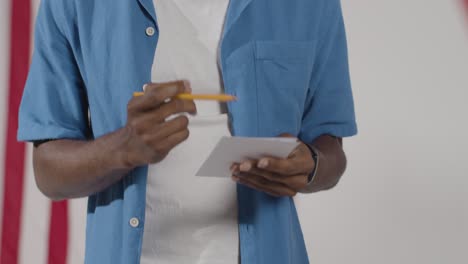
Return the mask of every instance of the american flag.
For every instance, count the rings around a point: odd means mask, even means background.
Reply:
[[[70,201],[52,202],[43,196],[37,189],[35,185],[32,167],[32,145],[17,142],[16,138],[18,109],[29,65],[33,44],[32,38],[35,17],[40,0],[1,0],[0,5],[0,68],[0,104],[2,108],[0,114],[0,194],[2,205],[1,215],[2,223],[0,246],[0,264],[30,263],[47,264],[84,263],[84,243],[86,211],[86,203],[84,199]]]
[[[34,180],[31,158],[32,145],[16,142],[18,108],[28,70],[33,43],[32,40],[34,19],[40,0],[0,0],[0,145],[0,193],[2,208],[0,215],[2,223],[0,246],[0,264],[35,263],[61,264],[70,263],[83,263],[86,203],[85,199],[57,202],[51,202],[37,190]],[[461,0],[460,3],[447,0],[447,4],[463,4],[468,14],[468,0]]]

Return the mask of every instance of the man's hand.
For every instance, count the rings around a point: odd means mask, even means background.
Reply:
[[[287,196],[295,196],[298,192],[306,187],[308,182],[308,175],[313,171],[315,164],[309,149],[303,142],[285,159],[272,157],[264,157],[258,160],[247,160],[240,163],[236,163],[231,166],[232,175],[232,179],[237,182],[259,191],[262,191],[276,197]]]
[[[36,182],[40,190],[48,197],[55,200],[85,197],[101,191],[125,177],[133,167],[158,162],[163,159],[172,148],[187,138],[189,134],[187,127],[189,121],[183,115],[166,122],[166,118],[179,113],[196,113],[196,107],[192,101],[173,99],[176,94],[192,92],[188,82],[178,81],[168,83],[152,84],[147,85],[143,96],[132,98],[128,104],[128,113],[127,124],[122,128],[93,140],[79,140],[61,139],[46,142],[34,148],[33,157]]]
[[[132,98],[128,104],[128,118],[127,123],[124,129],[126,137],[124,141],[123,152],[124,163],[126,167],[131,168],[142,165],[156,163],[164,159],[171,149],[188,138],[189,134],[188,125],[189,120],[186,116],[182,115],[168,121],[165,120],[172,115],[183,113],[196,114],[196,107],[193,101],[176,99],[173,97],[180,93],[190,93],[191,89],[188,81],[177,81],[165,83],[153,83],[145,86],[145,95]]]

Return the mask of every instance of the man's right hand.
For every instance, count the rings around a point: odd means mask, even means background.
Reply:
[[[184,113],[196,114],[196,107],[193,101],[189,100],[182,100],[174,98],[177,94],[184,93],[190,93],[191,89],[188,81],[175,81],[166,83],[153,83],[145,85],[145,92],[143,96],[134,97],[129,101],[127,111],[127,123],[124,128],[123,157],[123,161],[127,168],[132,168],[147,164],[151,164],[159,162],[164,159],[173,148],[188,138],[189,134],[188,126],[189,120],[185,115],[181,115],[166,122],[167,118],[173,115]]]
[[[128,175],[129,171],[138,166],[159,162],[167,155],[169,151],[189,136],[187,116],[179,116],[169,121],[165,120],[172,115],[182,113],[196,113],[196,108],[193,101],[174,99],[177,94],[192,92],[188,82],[178,81],[169,83],[151,84],[146,85],[144,96],[132,98],[128,104],[127,123],[123,128],[92,140],[58,139],[46,142],[34,148],[33,153],[34,169],[37,186],[48,197],[55,200],[66,199],[89,196],[103,190]]]

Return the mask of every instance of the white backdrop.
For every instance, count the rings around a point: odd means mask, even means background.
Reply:
[[[340,184],[332,191],[298,197],[297,201],[311,262],[319,264],[338,264],[451,263],[468,263],[468,165],[466,161],[468,144],[467,105],[464,101],[468,98],[468,23],[459,0],[342,0],[348,33],[351,69],[359,131],[359,136],[344,141],[348,159],[348,169]],[[27,167],[26,197],[22,212],[26,216],[21,235],[21,263],[46,263],[46,248],[33,242],[46,237],[49,205],[35,187],[31,166]],[[0,60],[0,124],[5,124],[8,56],[8,0],[0,3],[0,56],[5,59]],[[71,203],[71,227],[68,263],[83,263],[85,200],[76,200]],[[4,128],[0,132],[0,149],[4,146]],[[0,150],[0,165],[4,159]],[[28,160],[30,165],[30,145]]]
[[[412,263],[438,264],[442,263],[461,264],[468,263],[468,103],[468,24],[459,1],[441,0],[342,0],[347,25],[352,76],[359,130],[359,136],[345,141],[345,147],[348,157],[348,170],[336,190],[300,198],[301,219],[312,263],[327,264],[377,263],[381,264]]]

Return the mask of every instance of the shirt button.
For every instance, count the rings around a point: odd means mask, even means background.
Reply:
[[[129,222],[131,226],[135,228],[138,227],[139,223],[139,222],[138,218],[132,217],[134,218],[131,218]]]
[[[155,34],[155,29],[152,27],[147,27],[146,30],[146,35],[151,37],[152,36]]]

